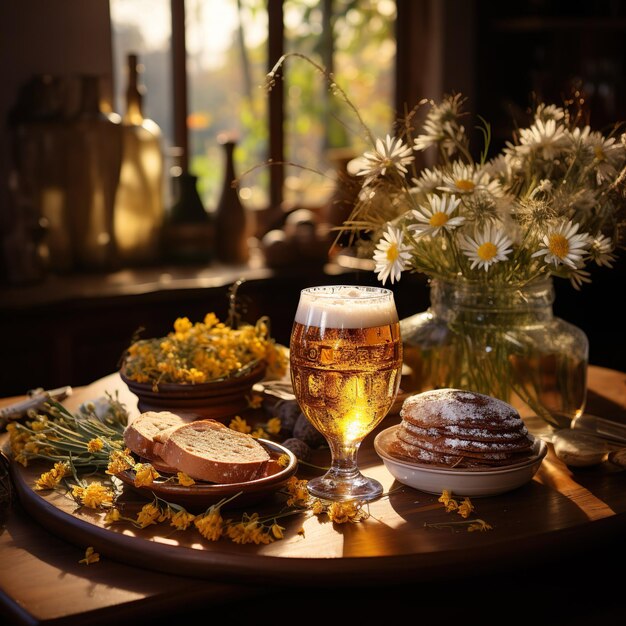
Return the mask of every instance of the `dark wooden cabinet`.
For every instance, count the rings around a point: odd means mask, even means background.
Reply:
[[[287,346],[301,288],[323,284],[378,284],[373,272],[319,266],[315,268],[286,270],[219,268],[168,268],[93,276],[51,277],[40,285],[0,290],[0,325],[3,329],[0,339],[0,396],[19,395],[34,387],[54,388],[58,386],[87,384],[116,370],[121,356],[139,330],[144,338],[165,336],[171,329],[176,318],[186,316],[193,322],[201,321],[208,312],[215,312],[222,321],[227,320],[229,288],[240,277],[246,279],[238,291],[244,319],[252,323],[265,314],[270,317],[272,335],[280,343]],[[428,290],[424,278],[408,276],[394,288],[399,314],[405,316],[425,309],[428,304]]]
[[[626,119],[626,84],[624,77],[626,66],[626,3],[607,0],[592,2],[576,2],[560,0],[521,0],[495,3],[481,0],[475,1],[475,110],[492,123],[495,148],[508,138],[515,122],[527,121],[527,111],[534,98],[560,105],[574,97],[581,101],[583,114],[595,130],[608,130],[615,121]]]

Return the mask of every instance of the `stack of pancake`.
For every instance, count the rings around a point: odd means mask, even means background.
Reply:
[[[458,389],[438,389],[414,395],[405,399],[400,413],[402,421],[388,450],[397,458],[417,463],[449,468],[497,468],[523,461],[532,456],[533,440],[516,409],[504,402],[490,396]]]

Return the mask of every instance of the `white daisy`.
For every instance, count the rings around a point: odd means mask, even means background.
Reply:
[[[565,110],[562,108],[552,104],[548,105],[544,103],[540,103],[537,108],[535,112],[535,119],[543,121],[552,120],[559,121],[565,119]]]
[[[365,176],[364,186],[368,184],[379,176],[384,176],[389,169],[394,169],[403,174],[407,173],[406,165],[410,164],[414,159],[412,148],[406,145],[402,139],[387,134],[383,142],[380,138],[376,140],[375,151],[363,153],[362,169],[357,172],[357,176]]]
[[[415,187],[416,191],[426,193],[433,193],[438,187],[442,185],[442,176],[440,171],[436,169],[431,170],[425,167],[420,173],[419,178],[413,178],[411,181]]]
[[[460,117],[464,100],[459,93],[445,98],[439,105],[433,105],[427,116],[422,128],[422,132],[414,141],[414,150],[423,151],[432,146],[440,144],[443,150],[449,155],[455,152],[457,144],[462,143],[464,138],[464,127],[458,121]]]
[[[375,264],[375,271],[379,280],[384,284],[389,277],[392,282],[399,281],[402,272],[406,267],[411,255],[408,247],[403,242],[402,231],[398,228],[389,225],[377,245],[373,257]]]
[[[483,231],[478,233],[473,237],[467,236],[463,236],[459,238],[459,245],[463,252],[471,261],[471,270],[476,267],[483,268],[487,271],[491,265],[501,261],[505,261],[512,250],[512,241],[504,232],[501,228],[494,224],[486,226]]]
[[[474,166],[463,163],[459,161],[455,161],[449,171],[443,175],[443,183],[439,190],[449,193],[462,194],[473,194],[479,192],[487,192],[494,196],[499,196],[503,195],[503,191],[497,180],[491,178],[485,170],[477,169]]]
[[[512,176],[512,171],[510,159],[504,154],[500,154],[486,163],[483,170],[488,174],[490,178],[496,179],[501,183],[510,183]]]
[[[591,243],[591,237],[586,233],[581,233],[577,234],[579,228],[579,224],[575,224],[568,220],[561,223],[551,229],[543,236],[542,241],[544,246],[531,255],[534,257],[545,255],[544,260],[546,264],[552,263],[556,266],[563,264],[573,269],[581,267],[583,263],[583,256],[587,251]]]
[[[569,278],[572,285],[576,290],[580,290],[581,286],[585,283],[591,283],[591,276],[589,272],[580,268],[576,268],[569,273]]]
[[[547,121],[537,120],[531,127],[520,130],[520,143],[517,149],[524,154],[532,152],[536,152],[544,159],[549,160],[554,158],[566,145],[567,138],[565,127],[558,123],[553,119],[548,119]]]
[[[614,248],[612,240],[608,237],[604,235],[598,235],[592,242],[589,251],[591,258],[600,266],[605,266],[611,268],[613,267],[613,263],[616,259],[616,256],[612,253]]]
[[[430,207],[421,205],[419,209],[413,209],[412,216],[420,223],[407,226],[410,231],[416,231],[416,236],[429,235],[436,237],[443,229],[451,231],[461,225],[466,219],[460,216],[455,217],[451,217],[452,214],[460,204],[460,200],[453,195],[449,197],[445,195],[441,196],[429,196]]]
[[[623,146],[616,143],[614,137],[605,138],[600,132],[591,132],[586,140],[585,145],[591,152],[593,156],[593,162],[596,168],[596,178],[599,185],[606,180],[611,180],[615,178],[624,156]]]

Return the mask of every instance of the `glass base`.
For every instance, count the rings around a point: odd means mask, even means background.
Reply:
[[[382,486],[377,480],[364,476],[360,472],[352,473],[348,476],[344,476],[331,470],[324,475],[310,480],[309,479],[307,486],[309,493],[313,496],[322,499],[333,501],[348,501],[352,500],[369,501],[379,498],[383,492]]]

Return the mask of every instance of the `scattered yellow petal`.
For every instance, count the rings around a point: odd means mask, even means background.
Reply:
[[[458,514],[464,518],[468,518],[471,513],[475,508],[468,497],[466,497],[458,508]]]
[[[231,421],[229,425],[230,428],[236,431],[244,433],[250,433],[252,429],[251,428],[244,419],[239,416],[235,416]]]
[[[100,557],[99,553],[95,552],[94,547],[90,546],[86,548],[85,557],[79,561],[79,563],[89,565],[95,563],[99,561]]]
[[[135,474],[134,483],[135,487],[150,486],[160,475],[150,463],[144,464],[139,463],[134,466]]]
[[[195,480],[186,474],[186,473],[178,471],[180,472],[177,472],[177,478],[180,485],[185,486],[191,486],[195,484]]]

